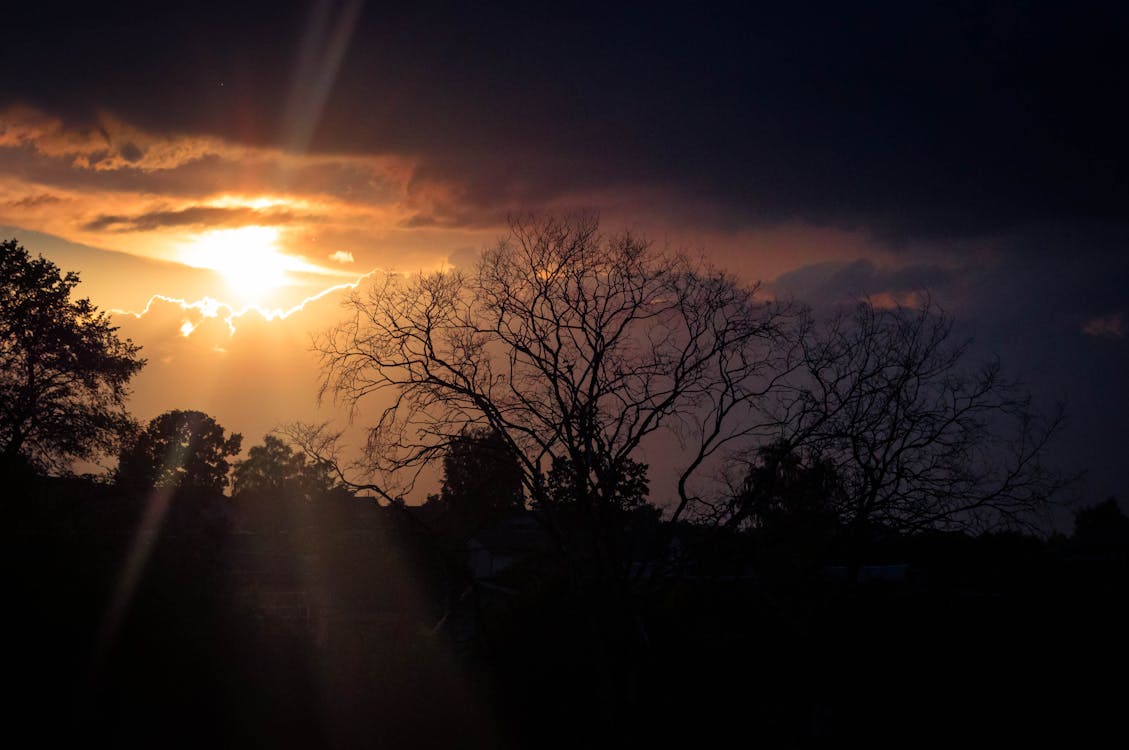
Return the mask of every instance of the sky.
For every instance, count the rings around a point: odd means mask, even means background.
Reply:
[[[46,2],[5,9],[7,36],[0,50],[0,237],[13,237],[82,277],[80,289],[142,346],[150,363],[136,380],[131,410],[144,420],[170,408],[202,408],[252,444],[281,421],[333,417],[334,408],[315,404],[318,374],[309,339],[340,316],[340,297],[372,271],[458,268],[502,234],[509,214],[596,210],[608,231],[629,228],[663,247],[690,249],[779,294],[795,295],[821,310],[855,295],[907,300],[922,288],[956,318],[959,335],[974,338],[973,357],[997,358],[1045,404],[1066,400],[1069,423],[1051,458],[1067,470],[1087,469],[1081,500],[1129,499],[1124,433],[1129,417],[1129,11],[1125,3],[788,3],[727,5],[464,3],[315,2],[89,4],[78,9]]]

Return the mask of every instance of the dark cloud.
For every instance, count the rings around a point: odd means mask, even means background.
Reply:
[[[891,241],[994,233],[1045,218],[1122,220],[1129,212],[1129,7],[1121,3],[910,3],[696,6],[668,14],[655,6],[570,5],[553,12],[512,2],[451,8],[427,2],[396,6],[370,2],[359,21],[310,144],[315,150],[418,155],[427,178],[461,183],[467,212],[476,215],[498,204],[545,204],[598,187],[643,185],[667,187],[725,210],[708,216],[736,226],[792,221],[869,230]],[[296,81],[304,81],[301,54],[309,26],[308,6],[249,3],[213,11],[119,7],[85,10],[65,22],[35,6],[16,9],[9,25],[22,31],[0,53],[8,78],[7,94],[81,121],[103,107],[154,131],[210,132],[247,143],[281,143],[293,128],[285,116]]]
[[[59,203],[62,199],[57,196],[47,193],[42,193],[29,196],[16,200],[9,201],[4,205],[15,208],[32,208]]]
[[[132,143],[125,143],[119,147],[118,152],[125,161],[131,163],[135,163],[141,160],[145,153],[143,149],[137,145]]]
[[[160,168],[138,169],[139,162],[128,162],[120,152],[94,152],[78,155],[77,146],[48,154],[38,152],[31,144],[14,148],[0,148],[0,172],[29,177],[37,184],[64,191],[135,192],[182,198],[199,198],[229,191],[246,193],[265,192],[269,193],[288,192],[309,196],[320,195],[356,203],[391,203],[404,199],[411,163],[406,159],[376,159],[366,156],[312,156],[293,158],[279,151],[251,150],[234,145],[187,136],[171,139],[161,144],[166,162]],[[72,140],[83,141],[84,131],[68,131]],[[141,155],[141,159],[158,157],[150,150]],[[0,127],[9,114],[0,110]],[[105,168],[108,157],[114,159],[113,168]]]
[[[254,225],[267,226],[316,221],[318,217],[297,214],[288,210],[271,209],[265,210],[243,207],[193,206],[185,209],[152,211],[135,215],[101,215],[85,224],[82,228],[89,231],[130,232],[139,231],[149,231],[165,227],[228,227]]]
[[[438,228],[450,229],[459,228],[470,228],[496,225],[504,213],[500,214],[496,209],[486,213],[477,215],[466,211],[437,211],[431,214],[417,213],[403,220],[398,224],[403,228],[409,229]]]
[[[212,194],[222,185],[238,185],[247,180],[244,168],[240,168],[216,156],[209,156],[176,169],[147,172],[130,169],[99,171],[75,167],[71,158],[53,158],[37,154],[27,149],[0,149],[0,166],[6,173],[33,175],[36,182],[60,190],[119,192],[134,191],[171,197],[197,197]]]
[[[770,285],[775,292],[786,294],[819,306],[836,304],[845,300],[882,295],[897,296],[921,292],[943,296],[965,272],[928,264],[919,264],[896,268],[880,267],[867,258],[849,262],[827,262],[804,266],[781,275]]]
[[[422,228],[439,226],[439,222],[434,216],[423,214],[415,214],[401,222],[401,226],[405,228]]]

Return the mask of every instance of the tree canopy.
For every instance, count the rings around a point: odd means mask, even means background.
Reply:
[[[263,497],[272,496],[296,499],[311,500],[329,491],[335,484],[325,464],[308,461],[304,454],[295,452],[286,442],[277,436],[268,434],[264,438],[263,444],[254,446],[249,449],[247,458],[235,463],[233,474],[233,495],[237,497],[255,495]]]
[[[777,535],[795,539],[805,536],[823,536],[839,521],[835,511],[841,506],[843,489],[834,466],[829,460],[801,453],[782,440],[760,447],[723,517],[726,527],[737,528],[746,525]]]
[[[510,445],[497,433],[484,429],[468,429],[451,439],[446,453],[443,458],[443,477],[440,499],[448,511],[465,519],[472,527],[504,513],[522,508],[524,501],[521,466]]]
[[[226,435],[224,429],[211,416],[199,411],[172,410],[159,415],[133,437],[121,454],[118,472],[119,482],[126,485],[202,491],[223,492],[227,484],[230,467],[228,459],[240,452],[242,437],[238,434]]]
[[[138,346],[128,339],[120,339],[106,312],[101,312],[87,299],[71,299],[80,277],[75,272],[62,273],[55,264],[41,256],[34,258],[14,239],[0,242],[0,455],[8,462],[20,460],[40,470],[65,471],[74,459],[92,459],[115,452],[133,423],[125,409],[129,380],[145,365]]]
[[[1109,497],[1104,501],[1090,506],[1079,508],[1075,513],[1074,540],[1081,543],[1096,546],[1129,546],[1129,519],[1121,509],[1115,498]]]

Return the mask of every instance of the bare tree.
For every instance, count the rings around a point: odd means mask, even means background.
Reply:
[[[782,444],[833,469],[836,479],[835,505],[842,524],[863,536],[878,528],[906,533],[929,529],[981,530],[1000,527],[1035,527],[1065,479],[1042,464],[1045,447],[1062,427],[1062,408],[1044,416],[1034,409],[1031,396],[1018,382],[1004,378],[997,360],[975,368],[968,363],[969,342],[953,340],[953,320],[928,299],[919,309],[881,308],[864,301],[811,333],[804,340],[804,365],[781,401]],[[747,508],[730,508],[734,516],[749,512]]]
[[[759,299],[758,290],[685,255],[661,253],[629,233],[602,236],[593,217],[513,220],[508,236],[486,251],[473,271],[387,277],[349,299],[350,318],[315,341],[323,364],[322,397],[332,397],[356,412],[382,397],[385,403],[368,432],[363,469],[372,480],[370,488],[389,500],[410,489],[423,466],[439,458],[469,424],[489,428],[504,438],[520,461],[527,497],[543,507],[552,506],[546,484],[549,470],[569,472],[572,511],[588,529],[611,528],[621,505],[623,478],[639,479],[635,455],[646,437],[665,427],[675,431],[687,460],[677,485],[676,519],[695,503],[690,481],[712,455],[753,430],[752,408],[790,366],[791,325],[800,317],[792,306]],[[333,449],[324,429],[290,430],[301,444],[319,449],[323,457]],[[614,558],[613,549],[591,549],[596,559]]]

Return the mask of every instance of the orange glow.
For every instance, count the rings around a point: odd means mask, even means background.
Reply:
[[[287,283],[287,271],[300,269],[304,264],[298,259],[283,254],[277,250],[278,230],[270,227],[250,226],[231,229],[212,230],[201,234],[181,252],[181,261],[191,266],[214,269],[222,274],[230,289],[240,303],[252,305],[265,302],[269,293]]]

